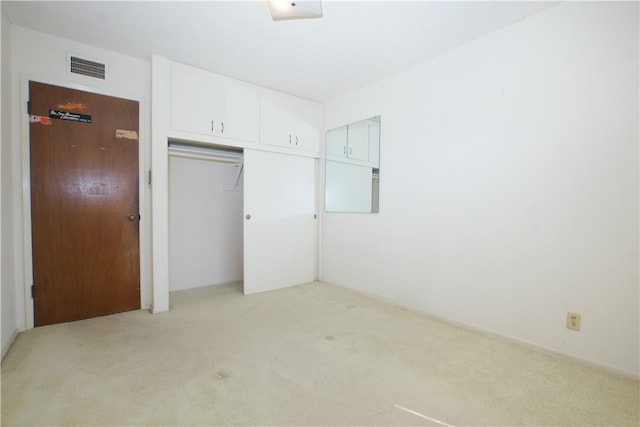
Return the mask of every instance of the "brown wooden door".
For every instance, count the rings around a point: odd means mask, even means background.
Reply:
[[[29,83],[31,197],[34,317],[36,326],[82,319],[140,308],[138,140],[138,102],[34,82]]]

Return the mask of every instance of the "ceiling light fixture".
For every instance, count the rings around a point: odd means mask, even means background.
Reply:
[[[299,19],[319,18],[323,16],[321,1],[317,0],[299,0],[295,1],[285,0],[267,0],[273,21]]]

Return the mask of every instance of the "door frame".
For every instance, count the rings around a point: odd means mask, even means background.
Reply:
[[[25,73],[20,73],[20,122],[22,205],[23,268],[24,279],[23,287],[25,322],[25,329],[34,329],[34,301],[31,295],[31,287],[33,283],[33,264],[30,167],[30,131],[27,108],[27,104],[29,97],[29,80],[65,88],[83,91],[95,94],[116,97],[138,102],[139,106],[138,130],[139,136],[138,142],[139,202],[139,207],[141,219],[139,231],[140,269],[140,293],[141,309],[149,308],[152,290],[151,271],[151,256],[152,252],[151,239],[151,193],[148,178],[151,167],[150,139],[148,135],[150,124],[148,120],[150,116],[147,103],[143,98],[87,85],[52,79],[41,76]]]

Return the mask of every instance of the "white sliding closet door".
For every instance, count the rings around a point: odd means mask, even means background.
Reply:
[[[313,281],[315,276],[315,159],[284,154],[244,149],[244,210],[245,214],[244,227],[244,293],[248,294],[296,285]]]

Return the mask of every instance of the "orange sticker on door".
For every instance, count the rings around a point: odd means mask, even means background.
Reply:
[[[61,110],[65,110],[69,111],[73,110],[78,111],[84,111],[88,108],[85,104],[74,102],[67,102],[64,104],[58,104],[57,109]]]
[[[44,125],[51,125],[51,121],[49,117],[42,116],[36,115],[30,115],[29,118],[29,122],[32,123],[40,123]]]

